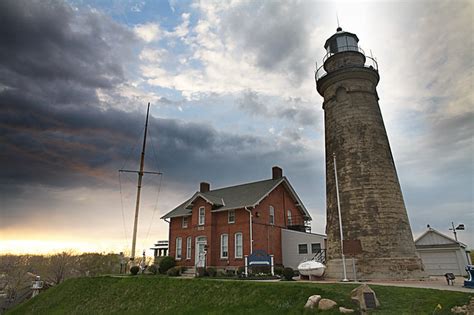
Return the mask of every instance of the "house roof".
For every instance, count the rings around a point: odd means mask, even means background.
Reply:
[[[212,190],[205,193],[197,192],[189,199],[163,216],[162,219],[190,215],[193,203],[198,197],[201,197],[213,206],[213,212],[224,211],[234,209],[238,209],[246,207],[255,207],[272,191],[279,185],[283,183],[297,202],[296,206],[301,209],[307,220],[311,220],[311,216],[299,198],[286,177],[281,178],[265,180]]]
[[[427,247],[441,247],[445,246],[446,247],[459,246],[465,248],[467,247],[467,245],[452,238],[430,227],[425,231],[425,232],[415,239],[415,243],[416,247],[420,248]]]

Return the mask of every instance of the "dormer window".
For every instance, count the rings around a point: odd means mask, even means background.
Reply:
[[[205,223],[205,209],[204,207],[200,207],[199,210],[199,219],[198,224],[200,225],[204,225]]]

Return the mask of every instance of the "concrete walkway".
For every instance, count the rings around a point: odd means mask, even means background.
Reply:
[[[430,289],[444,290],[453,291],[466,292],[474,294],[474,289],[468,288],[463,287],[464,278],[460,277],[456,278],[455,282],[453,286],[448,286],[446,281],[444,277],[430,277],[429,279],[423,280],[404,280],[400,281],[382,280],[376,280],[364,282],[344,282],[327,280],[317,281],[298,280],[304,282],[329,283],[338,283],[359,284],[366,283],[370,285],[394,286],[401,287],[425,288]]]

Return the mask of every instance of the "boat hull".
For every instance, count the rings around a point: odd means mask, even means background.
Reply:
[[[325,265],[319,262],[315,261],[307,261],[302,263],[298,266],[298,270],[300,274],[300,275],[307,276],[312,276],[319,277],[323,276],[325,271],[326,267]]]

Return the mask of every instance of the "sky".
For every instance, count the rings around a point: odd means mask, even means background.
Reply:
[[[324,101],[315,88],[314,71],[322,62],[325,41],[336,31],[338,16],[342,29],[358,34],[361,48],[377,59],[381,79],[377,87],[380,104],[414,236],[420,235],[428,225],[450,236],[451,222],[465,224],[467,230],[458,232],[459,240],[474,248],[473,173],[474,160],[473,51],[473,3],[468,1],[227,1],[3,0],[0,6],[0,253],[43,253],[69,249],[77,251],[130,251],[136,188],[136,174],[118,173],[119,169],[138,169],[147,103],[151,103],[145,169],[164,175],[145,175],[137,243],[138,252],[168,237],[168,224],[159,218],[192,195],[203,180],[215,188],[270,178],[272,165],[280,165],[312,216],[312,232],[325,233]]]

